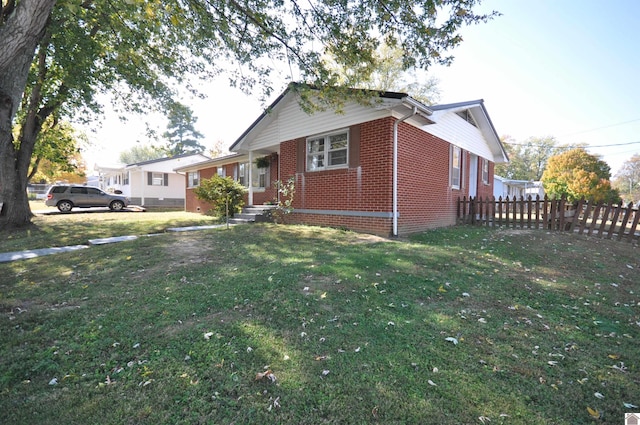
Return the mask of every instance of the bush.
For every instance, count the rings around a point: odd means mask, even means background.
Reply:
[[[244,200],[243,196],[247,191],[245,187],[230,177],[223,177],[215,175],[209,179],[205,179],[201,180],[200,185],[193,190],[198,199],[205,201],[213,205],[213,210],[221,217],[227,216],[227,200],[228,202],[228,213],[231,218],[236,212],[240,212],[244,204]]]

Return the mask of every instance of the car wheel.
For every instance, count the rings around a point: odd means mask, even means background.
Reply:
[[[113,211],[121,211],[124,207],[124,203],[121,201],[120,201],[117,200],[110,203],[109,208]]]
[[[71,211],[73,207],[73,203],[70,201],[65,200],[58,202],[57,207],[58,208],[60,212],[69,212]]]

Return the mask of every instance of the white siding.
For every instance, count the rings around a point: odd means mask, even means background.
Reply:
[[[391,116],[391,111],[386,109],[377,109],[354,103],[346,104],[342,113],[337,113],[332,110],[322,111],[309,115],[302,110],[296,101],[292,100],[283,105],[277,112],[272,112],[273,115],[267,116],[265,121],[271,121],[262,129],[256,127],[252,133],[255,138],[249,141],[250,150],[256,150],[273,147],[281,142],[317,134],[336,129],[344,128],[352,125],[385,117]]]
[[[436,111],[431,118],[436,122],[436,124],[424,126],[423,130],[455,145],[465,150],[492,161],[496,163],[496,159],[490,149],[488,144],[480,130],[467,122],[453,112],[447,111]]]

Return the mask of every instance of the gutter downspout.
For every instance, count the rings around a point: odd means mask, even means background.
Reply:
[[[253,151],[249,150],[248,155],[248,159],[249,163],[248,164],[248,189],[249,187],[248,196],[248,206],[252,206],[253,204],[253,187],[252,183],[253,175],[252,171],[253,157]]]
[[[418,112],[417,106],[413,105],[412,112],[396,120],[393,127],[393,202],[392,208],[393,222],[393,236],[398,236],[398,128],[400,123],[413,116]]]

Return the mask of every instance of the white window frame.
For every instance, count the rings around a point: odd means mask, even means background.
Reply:
[[[218,166],[217,169],[217,175],[221,177],[226,177],[226,170],[224,166]]]
[[[450,173],[451,189],[461,189],[462,175],[462,150],[459,146],[452,145],[451,148]]]
[[[152,172],[152,178],[151,183],[152,181],[152,186],[164,186],[164,173],[156,172]]]
[[[269,170],[269,167],[264,167],[260,168],[254,163],[251,164],[252,168],[252,180],[251,184],[254,189],[262,190],[266,189],[267,177],[267,170]]]
[[[192,172],[188,172],[187,174],[188,182],[188,186],[189,188],[198,187],[200,182],[200,171],[194,171]]]
[[[483,184],[489,184],[489,161],[483,157],[482,162],[482,180]]]
[[[239,163],[238,166],[238,177],[237,179],[239,183],[245,187],[248,187],[248,181],[247,183],[248,175],[247,176],[248,168],[248,163]]]
[[[306,171],[312,172],[332,169],[347,168],[349,163],[349,129],[347,128],[307,138],[305,147],[306,151]],[[346,140],[346,146],[332,149],[331,142],[335,136],[345,136]],[[330,163],[334,154],[342,154],[344,151],[344,161],[336,164]],[[322,145],[321,149],[312,149],[312,143],[317,142]],[[316,165],[320,163],[321,165]]]

